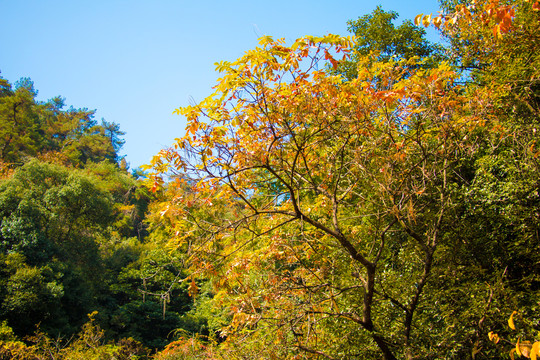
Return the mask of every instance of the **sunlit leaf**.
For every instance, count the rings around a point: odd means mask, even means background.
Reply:
[[[540,342],[534,342],[531,348],[531,352],[530,355],[531,359],[536,360],[538,355],[540,355]]]
[[[422,22],[422,20],[423,14],[419,14],[414,18],[414,22],[416,26],[420,26]]]
[[[273,37],[268,35],[266,35],[259,38],[259,44],[262,45],[266,45],[272,42],[273,42]]]
[[[500,339],[498,335],[499,334],[497,334],[493,332],[489,332],[488,335],[489,340],[495,343],[498,343]]]
[[[508,320],[508,325],[512,330],[516,330],[513,317],[514,317],[515,314],[517,314],[517,311],[513,311],[509,319]]]
[[[426,27],[428,27],[430,23],[431,19],[431,14],[427,15],[425,15],[422,20],[422,24]]]
[[[516,349],[514,348],[510,350],[509,354],[511,359],[514,360],[515,360],[514,352],[515,353],[516,353]]]

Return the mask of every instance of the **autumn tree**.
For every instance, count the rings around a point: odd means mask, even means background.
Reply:
[[[538,89],[538,66],[539,58],[537,50],[539,41],[539,30],[540,2],[530,0],[505,2],[497,1],[471,0],[457,5],[447,1],[443,2],[443,13],[437,16],[418,15],[415,23],[427,25],[432,24],[441,30],[450,43],[449,51],[456,64],[466,71],[473,85],[482,87],[491,92],[490,96],[498,99],[492,103],[502,110],[498,115],[513,117],[516,121],[519,117],[522,122],[537,122],[539,112]]]
[[[287,48],[281,40],[261,39],[261,46],[233,63],[221,62],[217,68],[223,75],[213,95],[197,105],[177,110],[188,118],[187,135],[154,159],[154,189],[164,182],[159,172],[170,170],[186,174],[184,179],[166,185],[189,184],[189,192],[180,192],[164,206],[163,214],[176,218],[178,243],[187,242],[187,250],[196,269],[206,269],[214,278],[233,314],[232,323],[223,334],[242,337],[243,344],[262,342],[260,350],[271,356],[286,357],[300,353],[339,358],[383,356],[388,359],[429,351],[422,343],[425,336],[416,326],[423,297],[437,262],[437,251],[446,241],[443,233],[454,225],[455,193],[461,158],[470,154],[471,144],[464,134],[474,129],[481,114],[467,107],[459,88],[453,84],[456,74],[444,63],[432,69],[413,69],[414,60],[378,62],[368,57],[359,60],[357,77],[345,83],[342,77],[322,71],[321,61],[333,64],[346,60],[354,44],[348,39],[330,35],[323,38],[304,37]]]

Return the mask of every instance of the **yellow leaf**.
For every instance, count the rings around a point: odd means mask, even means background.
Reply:
[[[540,342],[535,342],[532,346],[530,356],[532,360],[536,360],[537,359],[537,355],[540,355]]]
[[[522,355],[521,353],[519,340],[520,340],[519,336],[518,339],[516,343],[515,349],[517,354],[520,356]]]
[[[422,20],[422,24],[426,27],[428,27],[430,23],[431,19],[431,14],[424,16]]]
[[[274,39],[270,36],[267,35],[262,37],[259,40],[259,44],[261,45],[265,45],[271,43],[273,40]]]
[[[495,37],[502,38],[502,34],[500,30],[500,24],[499,26],[498,24],[494,26],[492,30],[494,38]]]
[[[433,23],[436,28],[439,29],[442,23],[442,17],[440,16],[436,16],[438,17],[433,18]]]
[[[516,330],[514,322],[513,317],[517,312],[518,311],[513,311],[513,312],[510,317],[508,321],[508,323],[509,327],[513,330]]]
[[[532,346],[530,342],[528,341],[524,341],[515,345],[519,347],[519,351],[520,355],[525,357],[528,358],[530,357],[531,350]]]
[[[423,14],[419,14],[414,18],[414,22],[416,26],[420,26],[422,17],[423,17]]]
[[[489,332],[488,335],[489,340],[495,343],[495,344],[499,342],[500,338],[499,338],[498,334],[497,334],[493,332]]]
[[[516,349],[511,349],[509,353],[511,360],[515,360],[514,354],[516,351]]]

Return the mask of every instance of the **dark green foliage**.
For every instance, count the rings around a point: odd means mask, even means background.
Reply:
[[[13,88],[7,80],[0,78],[0,161],[4,169],[14,169],[0,183],[0,317],[21,339],[35,332],[38,323],[41,330],[54,337],[74,334],[86,320],[86,314],[99,310],[97,317],[109,338],[134,337],[148,346],[161,347],[166,344],[168,335],[182,324],[180,316],[190,309],[191,302],[181,281],[181,264],[161,251],[152,250],[155,246],[142,244],[148,233],[144,220],[150,200],[149,192],[124,168],[118,165],[122,158],[118,153],[124,143],[118,124],[103,121],[99,125],[93,118],[94,111],[70,108],[65,110],[64,98],[56,97],[45,103],[35,101],[37,93],[30,79],[21,79]],[[137,350],[136,340],[127,340],[125,354],[120,357]]]
[[[409,20],[404,21],[401,25],[395,27],[394,23],[398,17],[398,13],[391,11],[387,12],[378,6],[373,12],[348,22],[348,30],[356,36],[355,56],[353,56],[353,61],[343,62],[339,64],[337,72],[343,74],[347,79],[351,79],[355,77],[357,73],[355,58],[373,55],[377,61],[384,62],[392,60],[396,61],[403,60],[408,60],[414,57],[425,59],[427,66],[431,66],[443,59],[443,48],[439,45],[431,43],[425,38],[426,34],[424,29],[416,26]]]
[[[152,347],[164,347],[171,338],[171,332],[178,328],[185,328],[191,324],[183,319],[183,314],[190,310],[192,301],[187,293],[187,285],[184,281],[185,277],[180,259],[169,255],[164,250],[152,249],[147,247],[139,258],[123,267],[120,271],[111,287],[114,291],[114,296],[118,304],[123,304],[111,314],[110,329],[117,337],[132,337]],[[115,253],[115,257],[128,255],[125,248]]]
[[[180,315],[189,310],[191,301],[186,292],[179,259],[170,257],[162,250],[151,250],[136,237],[126,238],[135,234],[140,229],[148,201],[147,195],[129,174],[108,162],[90,165],[81,171],[33,160],[16,170],[12,176],[0,183],[0,254],[3,264],[0,276],[0,318],[5,319],[19,336],[31,334],[39,322],[42,330],[54,335],[74,333],[84,321],[87,313],[100,309],[99,319],[112,336],[125,337],[130,336],[152,347],[164,347],[169,333],[181,325]]]
[[[182,325],[179,317],[177,313],[171,311],[163,313],[163,306],[160,302],[154,301],[149,301],[143,302],[139,300],[127,303],[116,310],[111,319],[111,330],[116,332],[121,338],[130,337],[142,341],[148,346],[152,348],[162,348],[166,345],[173,339],[174,331]]]
[[[32,332],[35,328],[36,323],[40,321],[49,319],[51,316],[58,315],[58,308],[60,305],[60,300],[64,294],[64,285],[59,281],[50,267],[46,266],[38,268],[29,266],[22,255],[15,253],[9,255],[0,255],[0,263],[3,269],[1,282],[2,288],[0,314],[3,319],[7,319],[17,334],[23,334]]]
[[[0,309],[2,316],[11,319],[10,323],[18,334],[30,333],[37,322],[41,322],[44,329],[52,330],[58,326],[58,322],[62,317],[65,324],[79,325],[85,314],[95,306],[95,294],[102,288],[100,275],[103,271],[98,246],[95,240],[100,232],[104,232],[111,218],[112,206],[110,197],[98,190],[91,179],[83,174],[54,165],[31,161],[19,169],[11,178],[0,185],[1,231],[0,241],[2,254],[7,254],[7,261],[15,256],[20,262],[16,272],[8,273],[7,290]],[[54,298],[55,312],[43,310],[50,302],[46,296]],[[29,304],[21,299],[33,299]],[[31,322],[22,327],[25,320]]]

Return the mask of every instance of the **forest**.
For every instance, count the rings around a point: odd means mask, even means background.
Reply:
[[[347,23],[351,35],[306,36],[292,42],[265,36],[239,59],[215,64],[219,76],[213,93],[199,103],[173,110],[187,119],[186,132],[154,156],[150,164],[131,170],[121,152],[125,135],[117,123],[94,119],[95,111],[68,107],[61,96],[41,102],[29,77],[12,83],[0,76],[0,360],[151,359],[536,359],[540,354],[540,134],[540,0],[472,0],[460,2],[442,0],[439,14],[421,14],[396,26],[397,13],[380,8]],[[425,27],[437,28],[444,41],[433,44],[426,39]]]

